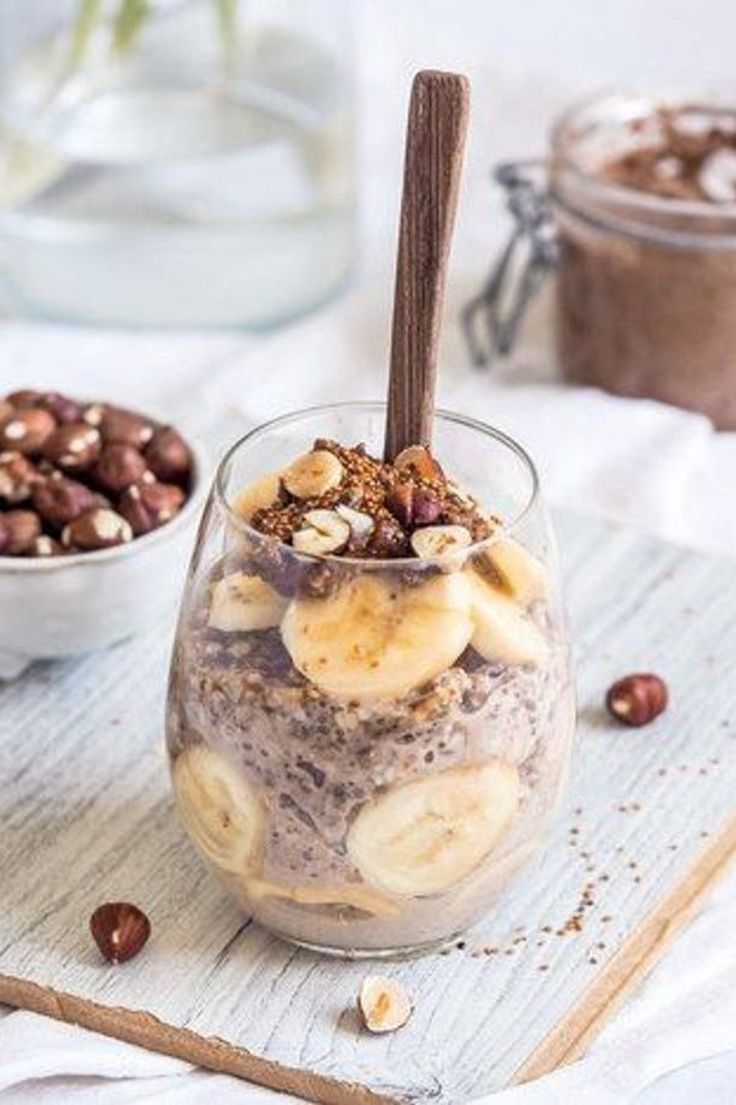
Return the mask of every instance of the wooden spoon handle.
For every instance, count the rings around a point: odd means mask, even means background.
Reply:
[[[431,445],[439,335],[447,265],[458,194],[469,111],[469,84],[463,75],[434,71],[421,71],[414,78],[409,107],[394,300],[388,404],[384,455],[391,462],[405,447],[415,444]]]

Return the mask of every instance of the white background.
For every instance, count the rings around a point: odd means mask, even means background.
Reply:
[[[453,322],[458,305],[476,289],[509,225],[487,177],[494,160],[542,153],[551,118],[573,98],[607,86],[685,84],[692,87],[735,86],[736,5],[716,0],[617,0],[613,3],[558,0],[354,0],[358,28],[363,264],[361,279],[348,301],[290,332],[271,338],[115,334],[23,325],[9,315],[0,332],[0,384],[39,383],[80,388],[148,403],[180,403],[224,364],[228,401],[247,421],[290,406],[339,395],[380,393],[385,352],[406,96],[411,74],[420,67],[456,68],[469,74],[473,87],[472,128],[452,266],[452,290],[443,367],[443,391],[453,404],[509,428],[533,449],[553,500],[625,520],[675,540],[733,555],[736,550],[736,435],[715,434],[705,420],[658,406],[563,389],[554,383],[544,311],[538,312],[522,362],[497,367],[490,379],[471,374]],[[514,1102],[631,1105],[639,1087],[662,1072],[654,1057],[669,1052],[663,1069],[736,1046],[727,1036],[736,1014],[729,997],[736,989],[736,879],[728,882],[611,1029],[573,1085],[565,1080],[514,1095]],[[148,1068],[117,1052],[100,1054],[89,1041],[46,1037],[39,1022],[15,1014],[0,1022],[0,1105],[121,1101],[182,1102],[256,1100],[245,1087],[172,1074],[167,1066]],[[636,1099],[640,1105],[722,1105],[736,1101],[736,1058],[728,1053],[659,1082]],[[2,1091],[14,1074],[53,1054],[59,1056],[57,1073],[79,1069],[151,1076],[137,1082],[99,1082],[40,1082]]]

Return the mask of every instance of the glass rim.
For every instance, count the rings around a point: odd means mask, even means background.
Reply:
[[[718,202],[659,196],[620,184],[605,181],[575,164],[563,148],[568,133],[573,130],[578,119],[595,108],[604,109],[618,103],[632,106],[648,104],[652,112],[661,107],[682,105],[705,111],[728,111],[736,117],[736,94],[732,90],[727,101],[719,102],[717,93],[708,94],[702,89],[624,89],[612,87],[575,100],[555,120],[550,131],[550,147],[552,173],[556,162],[579,185],[597,199],[609,200],[633,211],[646,212],[705,220],[712,219],[719,214],[728,220],[736,218],[736,200]],[[736,227],[733,231],[719,233],[722,238],[732,238],[736,233]],[[705,237],[711,236],[701,231]],[[719,232],[713,232],[714,238]]]
[[[418,557],[380,558],[345,557],[333,554],[319,555],[299,552],[290,546],[284,546],[297,558],[316,563],[325,562],[359,567],[364,570],[417,569],[457,558],[459,550],[468,558],[509,536],[539,502],[540,482],[537,469],[528,452],[514,439],[504,432],[477,419],[440,408],[434,413],[438,420],[467,428],[490,438],[504,446],[521,461],[529,476],[531,489],[523,505],[508,522],[503,520],[488,537],[460,549],[425,560]],[[229,465],[236,453],[244,446],[280,427],[296,423],[307,416],[338,411],[386,412],[386,401],[370,400],[353,400],[314,405],[287,412],[258,425],[235,441],[227,450],[218,464],[214,479],[213,488],[218,505],[235,528],[262,541],[270,539],[236,512],[226,496],[224,483]]]

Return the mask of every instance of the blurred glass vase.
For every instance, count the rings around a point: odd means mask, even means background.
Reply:
[[[178,326],[263,326],[300,314],[327,299],[345,282],[353,256],[354,218],[350,7],[340,0],[4,0],[0,8],[0,267],[11,289],[27,309],[51,317],[112,324]]]

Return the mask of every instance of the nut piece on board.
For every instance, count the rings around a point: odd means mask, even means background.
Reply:
[[[150,923],[145,913],[133,904],[124,902],[109,902],[101,905],[94,911],[90,919],[90,931],[103,957],[109,962],[117,965],[129,960],[139,953],[149,938],[151,929]]]
[[[609,689],[606,696],[606,705],[609,712],[616,719],[632,727],[639,727],[651,722],[666,709],[668,701],[668,692],[666,684],[660,677],[652,673],[635,673],[618,680]]]
[[[115,546],[132,540],[133,536],[131,527],[127,520],[112,510],[104,507],[96,507],[82,514],[66,526],[62,533],[62,544],[68,548],[72,546],[82,551],[95,551]]]
[[[358,1007],[364,1023],[371,1032],[378,1033],[395,1031],[407,1022],[412,1012],[412,1004],[401,984],[395,980],[381,976],[368,976],[364,981],[359,992]]]

